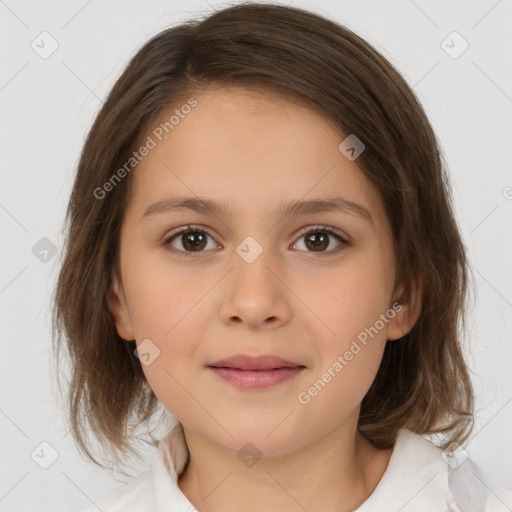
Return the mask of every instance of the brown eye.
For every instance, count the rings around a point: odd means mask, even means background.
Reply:
[[[302,231],[299,240],[304,239],[304,243],[303,244],[307,252],[320,253],[317,255],[323,255],[322,253],[330,254],[336,252],[341,245],[341,247],[348,245],[348,241],[342,236],[329,227],[325,226],[321,227],[308,228]],[[294,247],[299,243],[295,242]],[[332,239],[336,240],[333,244]]]
[[[165,241],[163,245],[171,245],[176,252],[188,255],[187,253],[195,253],[204,252],[204,250],[207,246],[210,235],[203,230],[189,226],[185,229],[183,229],[174,234]],[[215,243],[212,248],[216,248]]]
[[[327,256],[336,253],[345,246],[349,244],[348,240],[338,233],[332,228],[325,226],[317,226],[319,227],[307,228],[303,230],[298,240],[293,245],[294,249],[303,238],[304,249],[299,247],[300,250],[312,253],[317,256]],[[188,226],[180,230],[165,240],[164,245],[172,247],[172,251],[181,256],[192,256],[218,247],[212,237],[203,229],[192,226]],[[212,245],[208,248],[208,237],[212,240]]]

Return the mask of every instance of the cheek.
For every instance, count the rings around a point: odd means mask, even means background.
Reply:
[[[142,368],[149,385],[159,400],[171,414],[181,418],[191,405],[191,397],[197,394],[194,387],[194,383],[200,364],[198,352],[201,336],[199,323],[194,320],[203,314],[199,305],[190,310],[191,305],[198,301],[178,301],[172,300],[151,302],[154,297],[148,297],[146,304],[141,302],[139,312],[139,328],[137,342],[150,338],[149,348],[155,352],[155,356],[150,364],[142,364]],[[143,363],[143,351],[138,349]],[[142,342],[148,344],[147,340]]]
[[[185,272],[177,267],[173,268],[153,262],[133,261],[129,273],[131,280],[125,284],[130,298],[130,311],[138,347],[142,343],[146,343],[139,348],[141,363],[148,362],[143,356],[144,347],[148,348],[150,364],[142,364],[142,368],[148,382],[157,397],[171,413],[180,412],[190,406],[190,395],[186,392],[191,390],[190,380],[195,368],[199,368],[198,350],[205,319],[210,318],[211,312],[205,311],[209,301],[203,299],[212,285],[208,280],[198,279],[197,273]]]
[[[344,420],[349,413],[357,408],[371,386],[379,369],[386,343],[386,328],[390,319],[385,316],[388,295],[379,288],[383,284],[363,273],[354,273],[333,283],[338,286],[330,292],[330,300],[320,311],[321,317],[330,328],[323,326],[311,328],[317,341],[316,348],[319,359],[319,363],[297,397],[299,407],[304,407],[304,411],[324,425],[332,425]]]
[[[358,406],[371,385],[379,368],[386,342],[386,334],[388,323],[394,315],[389,314],[388,307],[394,276],[390,268],[385,265],[386,261],[375,257],[371,251],[367,257],[361,252],[320,281],[315,293],[309,295],[308,305],[316,315],[310,316],[310,332],[317,341],[316,348],[319,360],[317,373],[311,376],[309,387],[302,389],[305,399],[297,401],[313,410],[326,421],[337,411],[341,414]]]
[[[126,263],[126,275],[132,276],[126,286],[130,301],[130,315],[133,320],[137,339],[148,338],[168,338],[180,323],[189,321],[190,315],[194,315],[201,300],[211,286],[203,279],[198,279],[197,274],[181,265],[171,264],[167,260],[165,251],[157,250],[152,257],[141,255],[134,255],[131,260],[127,258]]]
[[[307,304],[314,314],[310,316],[310,325],[317,338],[325,340],[325,345],[322,352],[330,357],[336,352],[348,350],[352,341],[358,339],[364,343],[365,333],[368,340],[385,339],[388,322],[380,320],[387,313],[394,280],[393,269],[386,265],[385,258],[375,257],[376,251],[355,253],[345,260],[342,265],[317,279],[314,288],[304,289],[297,294],[307,297]]]
[[[320,424],[327,430],[345,421],[353,412],[357,410],[372,384],[374,380],[381,360],[385,343],[373,341],[371,345],[364,347],[359,343],[360,348],[349,350],[350,356],[345,352],[333,354],[330,363],[324,368],[324,372],[317,375],[302,389],[297,397],[298,407],[303,418],[303,427],[313,430]]]

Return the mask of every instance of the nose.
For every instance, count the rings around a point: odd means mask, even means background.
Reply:
[[[223,322],[232,326],[238,324],[251,330],[266,329],[275,329],[284,325],[289,322],[291,315],[289,299],[290,293],[286,285],[286,270],[280,266],[276,259],[269,256],[270,251],[264,250],[255,260],[249,263],[235,252],[233,256],[234,268],[229,274],[224,298],[220,308],[219,314]]]

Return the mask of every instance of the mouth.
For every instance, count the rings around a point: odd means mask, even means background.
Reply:
[[[246,389],[258,389],[265,388],[279,384],[292,378],[302,372],[307,366],[271,355],[257,356],[239,355],[225,359],[206,365],[206,367],[225,381],[239,388]]]
[[[240,354],[210,363],[207,364],[208,367],[225,368],[229,368],[243,370],[271,370],[285,368],[293,368],[303,366],[299,363],[286,360],[276,356],[270,355],[251,356],[249,355]]]

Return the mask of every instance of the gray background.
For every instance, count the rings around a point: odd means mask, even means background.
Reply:
[[[50,372],[50,300],[61,254],[64,213],[76,165],[85,136],[100,105],[131,56],[145,41],[169,25],[229,4],[210,1],[69,1],[27,2],[0,0],[0,92],[2,157],[0,199],[1,260],[0,299],[2,342],[0,408],[0,511],[78,511],[120,486],[122,481],[80,458],[59,408]],[[401,72],[419,96],[440,139],[449,167],[457,215],[475,277],[474,306],[469,316],[470,336],[465,347],[477,396],[476,426],[467,450],[471,459],[482,469],[487,487],[512,487],[512,371],[512,279],[511,260],[512,183],[510,141],[512,133],[511,0],[455,1],[395,0],[383,3],[376,0],[307,2],[298,0],[287,2],[335,18],[375,45]],[[40,33],[46,30],[58,44],[56,52],[44,59],[30,45],[42,46]],[[53,449],[39,443],[48,442],[59,457],[45,470],[30,457],[35,449],[48,464]],[[441,43],[455,30],[470,44],[464,53],[457,55],[463,41],[451,38]],[[43,47],[51,48],[49,37]]]

